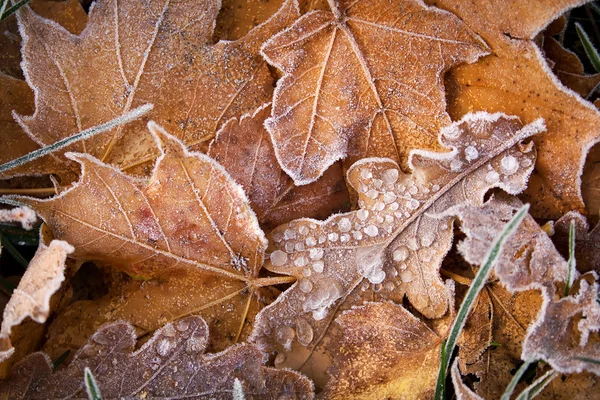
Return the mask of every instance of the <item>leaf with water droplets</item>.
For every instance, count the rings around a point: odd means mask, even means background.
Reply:
[[[346,157],[349,164],[363,157],[388,157],[405,165],[410,149],[442,150],[436,140],[439,129],[451,122],[446,112],[442,76],[447,69],[461,62],[472,62],[486,53],[487,46],[456,17],[439,9],[426,7],[420,0],[360,0],[356,1],[329,1],[330,11],[313,11],[306,14],[293,25],[265,43],[261,51],[269,63],[286,73],[278,82],[274,96],[272,117],[265,123],[274,140],[276,153],[283,169],[300,185],[315,181],[335,161]]]
[[[518,116],[525,124],[544,117],[548,130],[534,139],[539,152],[534,173],[528,188],[522,197],[531,204],[531,213],[538,218],[557,218],[571,210],[585,211],[581,196],[580,179],[587,152],[593,144],[600,140],[600,114],[594,106],[563,86],[554,75],[533,39],[549,22],[569,9],[582,4],[581,0],[543,0],[532,2],[525,2],[518,0],[496,0],[484,1],[462,0],[427,0],[426,2],[454,13],[468,26],[480,35],[492,49],[493,54],[485,57],[470,65],[462,65],[452,69],[446,78],[448,89],[448,113],[455,119],[475,110],[484,110],[490,112],[501,112]]]
[[[159,1],[143,2],[132,0],[101,0],[92,7],[88,24],[80,36],[74,36],[59,26],[40,17],[24,6],[18,14],[21,31],[25,38],[23,47],[24,71],[28,82],[36,91],[36,110],[33,115],[16,117],[19,123],[30,137],[39,145],[48,145],[87,128],[107,122],[143,104],[154,103],[155,107],[148,117],[160,123],[188,145],[204,149],[219,127],[228,119],[251,111],[271,99],[273,79],[265,62],[258,52],[262,43],[298,17],[297,3],[288,0],[276,15],[239,40],[213,43],[212,33],[221,2],[212,0]],[[144,120],[117,128],[71,147],[70,150],[83,152],[126,169],[152,161],[156,154],[152,138],[144,129]],[[64,159],[66,170],[76,170],[76,166]]]
[[[253,115],[243,116],[240,120],[234,119],[227,122],[217,134],[209,149],[208,154],[225,167],[231,175],[245,190],[260,223],[268,231],[278,225],[303,217],[323,219],[334,213],[348,210],[349,198],[342,171],[341,165],[337,163],[327,170],[319,180],[309,185],[296,186],[291,178],[281,170],[276,159],[270,136],[264,127],[264,121],[271,112],[270,104],[257,109]]]
[[[134,296],[127,290],[121,291],[128,296],[116,296],[121,313],[102,314],[94,313],[89,322],[93,330],[109,316],[123,318],[144,308],[149,310],[142,326],[150,330],[171,319],[193,312],[203,312],[210,322],[220,318],[222,330],[217,337],[225,338],[217,348],[221,349],[245,336],[247,323],[272,295],[265,293],[265,286],[283,282],[278,278],[259,278],[258,274],[263,262],[267,242],[242,188],[233,181],[220,165],[206,155],[187,151],[183,143],[151,122],[149,128],[162,152],[149,181],[139,181],[86,154],[69,153],[69,157],[82,165],[82,180],[58,196],[47,200],[17,197],[19,201],[29,204],[41,215],[56,237],[72,243],[76,250],[71,257],[80,260],[92,260],[118,268],[138,278],[155,278],[159,287],[154,292],[141,290]],[[172,293],[161,299],[160,288]],[[127,306],[127,297],[133,297],[136,304]],[[188,279],[178,290],[177,282]],[[284,276],[283,283],[293,279]],[[143,292],[148,298],[139,297]],[[214,308],[222,311],[215,314]]]
[[[256,347],[248,344],[237,345],[221,353],[210,355],[204,355],[208,341],[209,331],[205,322],[199,317],[188,317],[166,325],[157,331],[139,350],[135,350],[136,340],[134,327],[124,322],[117,322],[105,325],[97,331],[76,355],[67,368],[53,374],[50,359],[43,353],[32,354],[15,366],[10,381],[0,384],[0,397],[14,399],[85,398],[84,371],[86,367],[92,372],[104,399],[139,398],[184,398],[197,399],[209,397],[213,399],[231,399],[235,378],[240,382],[246,399],[313,399],[313,387],[310,381],[296,372],[275,370],[262,365],[262,355]]]
[[[414,150],[409,160],[412,174],[404,174],[393,160],[385,159],[365,159],[353,165],[347,172],[348,181],[358,193],[360,209],[331,217],[324,222],[307,219],[296,220],[275,229],[270,235],[270,258],[265,267],[274,272],[295,276],[299,281],[259,314],[251,339],[268,351],[279,351],[281,365],[298,368],[310,375],[315,357],[326,358],[334,319],[339,312],[364,301],[370,287],[374,297],[401,302],[405,294],[416,309],[427,318],[439,318],[447,312],[449,295],[437,271],[452,242],[453,216],[443,215],[450,207],[460,204],[481,205],[486,192],[496,186],[514,195],[523,190],[533,167],[535,152],[531,144],[520,143],[543,128],[541,122],[523,127],[516,119],[497,114],[478,113],[468,116],[441,131],[440,144],[453,150],[442,154]]]

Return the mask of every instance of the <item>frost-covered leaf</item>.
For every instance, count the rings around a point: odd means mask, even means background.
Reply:
[[[589,283],[585,278],[578,281],[578,288],[572,290],[570,296],[559,298],[557,293],[562,293],[562,288],[557,291],[557,284],[561,283],[564,287],[568,268],[567,263],[558,252],[547,235],[532,218],[525,219],[513,237],[505,244],[502,255],[496,267],[496,275],[509,291],[520,292],[534,289],[541,291],[543,299],[540,311],[535,321],[529,326],[523,342],[521,357],[524,360],[544,360],[557,371],[564,373],[580,372],[584,370],[600,373],[600,366],[579,360],[582,357],[600,359],[600,342],[590,335],[600,330],[600,305],[597,301],[598,295],[598,282]],[[468,238],[459,244],[459,248],[469,262],[479,265],[483,256],[481,250],[489,245],[499,229],[515,210],[515,205],[493,199],[482,208],[470,207],[457,207],[456,212],[461,218],[461,228]],[[597,276],[587,277],[593,281]]]
[[[155,333],[150,340],[137,351],[133,326],[120,321],[105,325],[95,333],[86,345],[80,350],[67,368],[53,374],[50,360],[44,353],[35,353],[17,364],[9,381],[0,385],[0,399],[49,399],[66,398],[87,399],[84,382],[84,369],[89,368],[95,378],[104,399],[141,398],[232,399],[233,380],[238,379],[241,383],[246,399],[312,399],[312,383],[301,375],[292,371],[281,371],[262,366],[262,355],[256,347],[246,344],[234,346],[221,353],[213,355],[204,355],[209,335],[208,325],[199,317],[188,317],[166,325]]]
[[[582,177],[582,196],[589,216],[592,222],[597,224],[599,222],[600,212],[600,143],[596,143],[590,150],[584,166]],[[594,104],[597,108],[600,107],[600,101],[596,100]]]
[[[50,313],[51,306],[50,299],[59,289],[65,278],[64,272],[67,255],[73,252],[73,247],[65,241],[54,240],[47,246],[41,244],[16,288],[4,310],[0,332],[0,362],[6,361],[15,351],[11,338],[11,332],[13,328],[20,325],[25,319],[29,318],[38,323],[45,323]]]
[[[100,0],[92,7],[88,24],[80,36],[74,36],[62,28],[40,17],[26,7],[19,12],[21,31],[25,37],[23,49],[24,69],[28,82],[36,91],[36,112],[30,116],[19,116],[18,121],[30,137],[41,145],[47,145],[90,127],[106,122],[142,104],[153,103],[156,107],[148,117],[163,125],[177,137],[190,145],[203,147],[227,119],[252,111],[270,99],[273,80],[266,64],[259,54],[259,48],[265,40],[291,23],[299,15],[294,0],[289,0],[276,15],[238,41],[212,43],[212,33],[220,2],[215,0],[169,2],[128,0],[119,2],[115,0]],[[125,168],[132,168],[152,159],[155,154],[152,138],[145,130],[143,121],[138,121],[87,140],[72,148]]]
[[[506,0],[477,1],[469,0],[426,0],[430,3],[454,13],[486,41],[494,53],[470,65],[461,65],[450,71],[447,78],[449,105],[448,111],[454,120],[473,110],[483,110],[517,115],[525,124],[541,117],[546,121],[547,131],[534,139],[539,152],[535,172],[523,197],[532,207],[532,214],[537,217],[556,218],[571,210],[584,211],[579,179],[587,151],[596,142],[600,140],[600,113],[593,106],[565,87],[554,77],[541,52],[531,39],[551,21],[569,8],[582,4],[582,0],[538,0],[534,1]]]
[[[413,315],[403,307],[389,302],[371,303],[343,312],[336,320],[341,329],[341,333],[332,344],[334,351],[333,366],[328,372],[332,377],[320,396],[325,399],[386,399],[390,398],[415,399],[431,398],[435,385],[436,373],[439,367],[439,355],[442,343],[442,339],[424,323]]]
[[[278,82],[273,101],[272,116],[266,123],[282,168],[300,185],[312,182],[337,160],[347,157],[349,164],[363,157],[388,157],[405,165],[410,149],[442,150],[436,140],[439,129],[451,122],[447,114],[442,77],[447,69],[461,62],[472,62],[486,53],[486,45],[456,17],[435,8],[428,8],[419,0],[390,1],[380,0],[338,1],[330,0],[330,11],[317,10],[307,13],[293,25],[265,43],[261,51],[269,63],[286,73]]]
[[[91,260],[119,268],[131,275],[144,278],[157,277],[158,281],[189,278],[188,291],[179,293],[180,306],[178,310],[181,314],[213,307],[228,307],[220,333],[232,343],[238,340],[246,322],[260,307],[249,307],[262,296],[263,287],[282,280],[275,278],[259,278],[258,273],[263,263],[266,240],[243,191],[214,160],[203,154],[188,152],[182,142],[167,133],[153,122],[148,126],[162,151],[149,182],[140,182],[86,154],[69,153],[69,157],[82,165],[82,178],[78,183],[58,196],[47,200],[19,197],[19,201],[31,205],[42,217],[51,229],[55,238],[69,241],[76,249],[72,256],[79,260]],[[147,309],[158,308],[157,313],[160,317],[161,297],[144,300]],[[179,315],[170,315],[169,321]],[[286,277],[283,282],[292,280]],[[157,321],[151,322],[156,327]]]
[[[593,271],[600,273],[600,253],[599,249],[600,239],[600,224],[598,224],[591,230],[586,218],[577,212],[569,212],[559,219],[554,225],[555,233],[552,238],[557,248],[566,259],[569,255],[568,245],[569,237],[569,233],[571,221],[575,222],[575,253],[577,270],[583,273]]]
[[[242,185],[261,224],[267,231],[276,226],[303,217],[322,219],[348,207],[349,199],[341,165],[337,163],[327,170],[319,180],[309,185],[296,186],[291,178],[281,170],[276,159],[271,139],[263,124],[271,111],[270,105],[264,105],[252,115],[246,115],[239,120],[235,119],[228,121],[217,134],[209,149],[208,154],[224,166],[236,182]]]
[[[451,368],[451,376],[453,384],[454,390],[457,400],[483,400],[483,398],[475,393],[463,382],[458,366],[459,362],[459,358],[457,358]]]
[[[486,191],[497,186],[513,194],[523,190],[533,167],[535,152],[530,144],[520,142],[542,129],[541,121],[523,128],[515,118],[482,113],[470,115],[441,131],[440,140],[442,145],[451,147],[452,151],[444,154],[421,151],[413,151],[409,160],[413,174],[404,174],[393,160],[385,159],[363,159],[348,170],[347,179],[359,195],[359,210],[333,216],[323,222],[309,219],[296,220],[275,229],[271,234],[270,258],[265,267],[274,272],[295,276],[298,281],[258,316],[252,339],[268,351],[278,350],[283,365],[299,368],[308,374],[320,353],[326,354],[334,319],[339,311],[372,299],[369,294],[377,298],[401,302],[405,294],[414,307],[427,318],[438,318],[448,310],[448,295],[437,269],[452,244],[453,217],[441,215],[450,207],[459,204],[481,205]]]

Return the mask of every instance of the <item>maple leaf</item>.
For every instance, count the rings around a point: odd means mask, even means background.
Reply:
[[[65,262],[68,254],[72,253],[74,249],[67,242],[54,240],[47,247],[42,244],[34,256],[4,310],[0,332],[0,361],[4,361],[16,351],[12,346],[10,336],[12,328],[21,324],[27,317],[39,323],[44,323],[50,314],[50,298],[60,287],[65,278],[64,274]]]
[[[591,276],[592,284],[585,279],[578,280],[578,289],[575,294],[558,299],[556,283],[567,281],[569,275],[567,263],[554,247],[550,239],[533,218],[529,217],[524,220],[515,233],[505,244],[502,254],[496,266],[495,273],[505,287],[512,292],[520,292],[530,290],[537,290],[541,292],[543,301],[536,319],[529,327],[523,342],[521,358],[526,361],[543,359],[554,369],[562,373],[580,372],[585,369],[597,374],[600,370],[598,365],[582,361],[581,358],[593,358],[600,359],[600,344],[589,335],[600,330],[600,305],[597,301],[599,284],[595,282],[596,275]],[[506,221],[515,210],[514,204],[492,200],[481,208],[461,206],[454,210],[461,217],[461,228],[468,238],[459,244],[459,249],[467,261],[478,265],[484,257],[485,251],[501,228],[502,221]]]
[[[272,117],[265,122],[273,138],[276,153],[283,169],[300,185],[315,181],[337,159],[348,158],[348,164],[367,156],[388,157],[404,164],[411,148],[442,150],[436,140],[439,129],[451,122],[446,112],[442,76],[451,66],[464,61],[472,62],[487,52],[484,43],[453,15],[425,5],[419,0],[391,1],[330,1],[331,11],[310,11],[290,27],[265,43],[262,52],[267,61],[286,74],[278,81],[273,100]]]
[[[336,320],[342,330],[339,339],[335,341],[333,366],[328,372],[332,377],[320,395],[323,399],[375,399],[392,398],[415,399],[429,398],[433,395],[436,373],[439,368],[439,355],[443,339],[403,307],[390,302],[376,303],[369,302],[362,306],[353,308],[340,315]]]
[[[539,31],[552,20],[569,8],[581,4],[581,0],[541,0],[530,2],[495,0],[483,2],[468,0],[428,0],[427,3],[436,5],[455,14],[486,41],[493,53],[473,64],[458,66],[447,75],[449,106],[448,111],[454,120],[474,110],[505,113],[518,116],[525,124],[541,117],[546,121],[548,131],[534,139],[539,152],[535,172],[523,197],[532,207],[532,214],[537,217],[556,218],[573,209],[584,211],[580,188],[580,177],[586,154],[593,144],[600,140],[600,113],[590,104],[566,88],[554,77],[541,52],[532,40]]]
[[[227,122],[216,135],[215,140],[211,143],[208,154],[225,167],[231,175],[245,190],[260,223],[267,231],[276,226],[294,219],[304,217],[323,219],[337,211],[347,208],[349,198],[340,163],[335,164],[317,181],[308,185],[296,186],[291,178],[281,170],[278,164],[270,137],[263,124],[271,111],[270,104],[257,109],[253,115],[243,116],[240,120],[234,119]]]
[[[36,93],[36,112],[31,116],[18,116],[18,121],[28,135],[40,145],[47,145],[90,127],[106,122],[144,103],[153,102],[155,106],[149,118],[157,121],[190,146],[202,146],[228,118],[254,110],[271,98],[273,79],[267,66],[258,53],[260,45],[269,37],[285,27],[298,16],[297,5],[293,0],[289,0],[276,15],[238,41],[212,43],[212,33],[220,5],[219,1],[143,2],[129,0],[118,3],[114,0],[102,0],[95,3],[91,11],[88,24],[80,36],[74,36],[62,28],[38,16],[26,7],[19,11],[19,22],[25,39],[23,44],[24,72],[28,82]],[[144,120],[121,126],[71,147],[127,169],[154,159],[153,141],[143,128]],[[86,73],[93,66],[93,79]],[[200,101],[208,95],[212,101]]]
[[[315,366],[308,360],[319,346],[327,346],[331,325],[337,313],[363,301],[362,292],[373,286],[374,297],[401,302],[405,294],[414,307],[427,318],[439,318],[448,308],[447,290],[438,273],[439,265],[452,244],[452,217],[437,216],[454,204],[482,204],[485,193],[491,188],[499,187],[511,193],[518,193],[524,188],[536,156],[531,145],[519,145],[521,141],[543,128],[541,122],[522,128],[517,120],[504,115],[473,114],[441,131],[440,144],[453,149],[447,153],[433,153],[425,151],[414,151],[409,159],[413,174],[404,174],[392,159],[366,159],[354,164],[347,172],[348,183],[358,192],[360,210],[333,216],[323,222],[309,219],[300,219],[278,227],[268,235],[271,240],[270,259],[264,266],[273,272],[295,276],[299,281],[257,316],[251,339],[267,351],[278,350],[285,365],[307,372]]]
[[[150,340],[137,351],[133,325],[117,322],[103,326],[76,355],[67,368],[52,374],[52,367],[46,355],[38,353],[29,356],[14,367],[12,379],[0,385],[0,397],[14,399],[87,398],[84,385],[84,369],[88,367],[93,374],[104,399],[174,397],[196,399],[209,397],[215,399],[231,399],[235,379],[240,381],[246,399],[311,399],[313,395],[312,383],[301,375],[292,371],[282,371],[262,366],[262,354],[253,346],[247,344],[237,345],[224,352],[213,355],[203,355],[208,341],[209,330],[205,322],[199,317],[189,317],[168,324],[156,332]]]
[[[141,182],[86,154],[67,153],[67,157],[82,164],[82,176],[80,181],[54,198],[43,200],[21,197],[15,197],[21,202],[31,205],[41,216],[51,229],[54,237],[67,241],[76,247],[72,257],[79,260],[91,260],[118,268],[133,276],[145,278],[157,277],[161,281],[172,279],[170,287],[177,291],[176,282],[188,279],[190,283],[182,286],[173,300],[181,313],[201,310],[228,306],[219,313],[223,317],[220,335],[228,339],[228,344],[237,341],[246,324],[263,304],[260,299],[265,296],[263,286],[290,281],[289,277],[258,278],[258,273],[262,265],[267,242],[243,191],[215,161],[203,154],[188,152],[182,142],[167,133],[153,122],[148,126],[162,153],[148,182]],[[155,306],[168,303],[166,294],[164,299],[154,295]],[[186,303],[174,301],[186,299]],[[155,314],[148,312],[149,318]]]

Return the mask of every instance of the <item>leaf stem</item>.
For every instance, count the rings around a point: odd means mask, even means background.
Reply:
[[[436,385],[435,396],[435,400],[443,400],[445,397],[445,389],[446,377],[451,357],[461,332],[478,295],[485,285],[491,272],[493,267],[499,258],[504,244],[515,231],[526,216],[529,208],[529,204],[524,204],[518,211],[494,240],[484,259],[484,262],[474,278],[467,292],[450,330],[450,334],[442,346],[440,368]]]

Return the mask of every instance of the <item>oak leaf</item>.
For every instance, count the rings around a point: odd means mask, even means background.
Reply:
[[[30,116],[18,116],[17,120],[29,136],[40,145],[47,145],[90,127],[104,123],[145,103],[154,103],[154,109],[147,117],[157,121],[190,146],[205,146],[220,126],[228,119],[251,111],[271,99],[273,79],[267,66],[258,53],[261,45],[265,40],[288,25],[299,15],[294,0],[288,0],[277,14],[238,41],[212,43],[212,33],[220,5],[219,1],[143,2],[128,0],[117,4],[116,0],[102,0],[95,3],[91,10],[88,24],[80,36],[74,36],[62,28],[40,17],[25,7],[18,14],[22,33],[25,37],[23,46],[24,70],[28,82],[36,92],[36,112]],[[155,152],[151,136],[146,133],[142,120],[96,136],[71,147],[126,169],[133,168],[153,159]],[[90,66],[93,70],[94,80],[89,77]],[[208,96],[212,101],[203,101]]]
[[[0,399],[31,399],[68,398],[87,399],[84,383],[84,369],[88,367],[93,374],[104,399],[173,397],[195,399],[207,398],[222,399],[231,399],[235,379],[240,381],[246,399],[311,399],[313,395],[312,383],[301,375],[292,371],[281,371],[262,366],[262,354],[254,347],[247,344],[237,345],[221,353],[213,355],[204,355],[209,333],[207,324],[200,317],[189,317],[166,325],[156,332],[150,340],[137,351],[133,325],[117,322],[103,326],[76,355],[68,367],[52,374],[52,367],[47,356],[42,353],[32,354],[15,366],[10,380],[0,385]]]
[[[263,233],[243,191],[217,163],[206,155],[188,152],[182,142],[167,133],[153,122],[148,125],[162,153],[156,163],[152,176],[148,182],[141,182],[86,154],[69,153],[68,157],[82,165],[82,179],[58,196],[46,200],[18,197],[19,201],[31,205],[40,215],[51,229],[55,238],[68,241],[76,248],[72,257],[79,260],[91,260],[121,269],[131,275],[147,279],[155,277],[158,283],[172,279],[171,290],[177,290],[176,282],[188,279],[189,283],[181,287],[177,294],[165,295],[164,305],[168,304],[167,298],[171,297],[173,302],[166,310],[161,309],[160,288],[149,301],[137,296],[149,310],[153,307],[159,309],[147,313],[149,330],[156,328],[157,319],[151,319],[162,311],[177,310],[181,314],[207,309],[208,315],[215,315],[211,307],[226,309],[220,333],[230,344],[238,340],[247,323],[263,304],[260,299],[265,296],[265,285],[292,281],[289,277],[259,278],[258,274],[262,264],[267,243]],[[101,321],[101,317],[96,317],[93,321]]]
[[[444,90],[441,76],[452,66],[465,61],[472,62],[486,53],[486,45],[455,16],[437,9],[426,7],[420,0],[390,1],[338,1],[330,0],[331,11],[316,10],[306,14],[290,27],[265,43],[262,52],[267,61],[284,72],[283,78],[278,81],[273,100],[272,117],[265,122],[273,138],[276,153],[283,169],[300,185],[315,181],[335,161],[346,157],[349,163],[368,156],[388,157],[405,165],[409,150],[416,148],[442,150],[436,140],[439,129],[451,122],[445,108]]]
[[[339,338],[335,343],[333,367],[328,371],[332,378],[319,396],[325,399],[380,399],[389,398],[420,399],[432,397],[440,361],[439,356],[442,343],[442,339],[426,325],[403,307],[389,302],[381,303],[366,303],[362,306],[353,308],[341,314],[336,320],[342,331]]]
[[[541,52],[532,40],[548,23],[568,9],[581,4],[581,0],[542,0],[523,2],[516,0],[495,0],[483,2],[471,0],[428,0],[427,4],[434,4],[455,14],[486,41],[493,53],[470,65],[462,65],[455,68],[447,75],[448,99],[448,111],[452,118],[457,119],[469,112],[477,110],[500,112],[518,116],[525,124],[541,117],[546,121],[548,131],[534,139],[539,151],[535,172],[523,197],[530,204],[535,217],[556,218],[573,209],[583,212],[584,206],[581,196],[580,177],[586,154],[592,145],[600,140],[600,114],[593,106],[565,87],[554,77]]]
[[[516,119],[483,113],[471,115],[441,131],[439,144],[453,148],[449,153],[433,153],[425,151],[413,151],[409,160],[413,174],[404,174],[392,159],[365,159],[355,164],[348,170],[347,179],[359,196],[359,210],[333,216],[323,222],[309,219],[301,219],[282,225],[270,233],[270,260],[264,265],[271,271],[296,277],[299,281],[257,316],[251,339],[267,351],[279,351],[281,365],[297,368],[308,374],[320,352],[326,354],[333,322],[338,312],[364,302],[363,292],[371,287],[374,298],[401,302],[405,294],[414,307],[427,318],[440,318],[448,309],[447,290],[437,271],[452,242],[452,217],[436,216],[455,204],[482,204],[485,193],[491,188],[499,187],[513,194],[523,190],[533,166],[535,152],[531,146],[519,143],[544,127],[541,121],[523,128]]]
[[[278,225],[303,217],[323,219],[336,212],[347,209],[349,198],[341,165],[337,163],[327,170],[319,180],[309,185],[296,186],[291,178],[281,170],[277,161],[270,136],[264,127],[264,122],[271,112],[270,105],[264,105],[253,114],[243,116],[240,120],[234,119],[229,121],[217,132],[215,140],[210,145],[208,154],[225,167],[234,180],[243,187],[262,226],[268,231]]]

